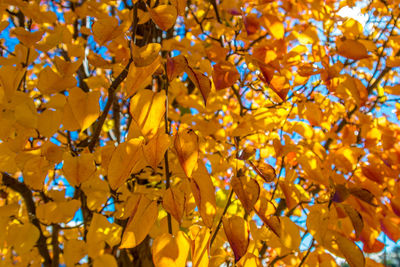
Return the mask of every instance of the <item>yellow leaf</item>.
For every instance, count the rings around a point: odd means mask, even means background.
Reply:
[[[28,160],[25,164],[23,168],[23,172],[24,182],[25,183],[31,188],[35,190],[42,190],[44,185],[44,182],[50,168],[51,168],[51,165],[44,157],[36,156]]]
[[[280,218],[281,232],[280,239],[283,245],[288,248],[294,250],[298,251],[300,246],[301,240],[300,232],[298,226],[289,218],[285,216],[281,217]]]
[[[80,207],[80,201],[74,199],[74,200],[59,202],[49,202],[42,204],[38,205],[36,212],[38,219],[42,222],[47,224],[56,223],[66,223],[72,220],[76,212]]]
[[[205,228],[206,227],[201,228],[201,227],[197,225],[194,225],[189,228],[190,233],[189,233],[191,240],[191,249],[192,265],[193,267],[197,267],[208,266],[209,260],[209,244],[211,236],[210,233],[209,229]]]
[[[81,260],[86,254],[86,245],[84,241],[82,240],[77,240],[73,239],[71,240],[66,240],[64,244],[64,249],[63,253],[64,257],[64,260],[67,267],[73,266]]]
[[[116,260],[113,255],[108,254],[104,254],[94,259],[93,266],[94,267],[106,267],[104,266],[111,267],[117,267],[118,265]]]
[[[157,237],[154,241],[152,247],[153,261],[156,267],[182,267],[186,266],[186,261],[189,251],[190,245],[190,241],[184,232],[180,231],[173,237],[169,234],[165,233]]]
[[[185,70],[187,74],[190,79],[200,91],[202,95],[205,104],[207,103],[207,99],[209,94],[211,91],[211,82],[209,78],[207,76],[200,72],[191,68],[190,66],[187,66]]]
[[[45,94],[50,94],[57,93],[66,89],[69,88],[75,87],[77,82],[75,78],[71,75],[66,76],[62,76],[55,72],[49,67],[45,67],[44,69],[40,71],[38,79],[38,83],[37,86],[40,91]]]
[[[109,196],[109,188],[107,182],[103,180],[98,177],[93,177],[87,181],[83,182],[81,187],[87,197],[87,205],[90,210],[100,210],[106,202]]]
[[[159,55],[159,53],[161,49],[161,45],[157,43],[151,43],[141,47],[137,47],[136,45],[132,44],[132,55],[133,63],[134,61],[136,67],[144,67],[149,65],[154,62]]]
[[[17,90],[17,88],[24,74],[24,70],[23,68],[19,68],[12,66],[2,66],[0,69],[0,83],[2,88],[0,90],[0,101],[2,102],[4,96],[6,100],[10,100],[13,98],[14,94]]]
[[[166,96],[164,91],[160,92],[153,92],[150,90],[141,89],[131,100],[130,105],[130,112],[132,116],[132,122],[129,130],[128,139],[140,136],[144,136],[145,138],[150,139],[155,136],[158,131],[159,127],[164,115],[165,111]]]
[[[271,202],[269,201],[264,197],[260,197],[254,206],[254,209],[257,214],[260,218],[267,226],[276,236],[280,237],[281,233],[281,228],[280,221],[278,217],[273,215],[275,212],[275,208]]]
[[[191,177],[193,171],[197,164],[199,151],[198,137],[194,131],[190,129],[186,129],[178,132],[175,137],[174,146],[177,153],[179,161],[187,177]]]
[[[78,186],[83,182],[91,178],[95,174],[96,168],[93,154],[84,153],[79,156],[73,157],[69,152],[65,153],[64,152],[63,161],[64,159],[63,170],[67,180],[71,186]]]
[[[122,28],[118,26],[118,21],[116,18],[112,17],[104,17],[94,22],[92,29],[94,38],[96,42],[102,45],[111,40],[115,39],[118,35],[122,34]]]
[[[319,40],[318,35],[314,27],[312,26],[308,26],[306,29],[306,30],[299,34],[297,34],[297,37],[300,43],[301,44],[303,45],[317,43]]]
[[[265,25],[268,31],[274,38],[278,39],[282,39],[284,36],[285,31],[283,23],[277,17],[272,15],[264,14],[262,17],[263,20],[262,21]]]
[[[146,159],[148,164],[155,170],[156,170],[158,165],[164,157],[165,152],[166,152],[169,147],[171,142],[168,134],[161,132],[160,134],[160,132],[151,139],[149,141],[143,148],[144,155]]]
[[[202,218],[204,223],[208,228],[212,228],[213,223],[216,212],[216,208],[215,189],[210,176],[209,175],[206,168],[203,163],[199,161],[198,165],[198,169],[193,173],[191,181],[191,188],[197,205],[199,209],[199,212]]]
[[[183,192],[179,189],[176,187],[170,187],[170,188],[166,190],[163,196],[163,206],[166,211],[174,217],[177,221],[177,222],[181,223],[183,215],[184,215],[185,203],[185,197],[184,192]]]
[[[8,228],[7,239],[7,245],[11,247],[15,250],[17,254],[21,256],[29,252],[34,246],[39,238],[40,234],[38,228],[29,222],[25,222],[23,225],[17,224],[13,224]]]
[[[66,105],[69,105],[70,110],[75,120],[78,124],[82,132],[89,127],[98,117],[100,113],[99,100],[100,96],[100,92],[96,91],[87,93],[83,92],[80,88],[76,87],[70,89],[69,94]],[[68,129],[71,130],[77,130],[75,129]]]
[[[9,173],[13,173],[17,171],[17,166],[15,161],[16,153],[12,151],[9,147],[7,143],[1,143],[0,146],[0,171],[9,172]]]
[[[161,63],[161,59],[162,58],[158,57],[149,65],[144,67],[138,67],[131,63],[128,73],[125,84],[125,90],[128,98],[134,94],[138,91],[144,88],[150,83],[153,74],[159,67]]]
[[[12,103],[17,106],[15,108],[15,113],[14,113],[16,121],[23,126],[29,128],[35,128],[37,127],[38,115],[36,111],[36,108],[33,99],[28,97],[29,96],[25,95],[20,92],[16,92],[13,99]]]
[[[105,216],[101,215],[97,213],[93,213],[93,217],[87,234],[87,247],[89,256],[93,258],[97,256],[101,253],[104,246],[105,241],[111,247],[115,246],[119,244],[121,239],[122,227],[114,223],[110,223]]]
[[[141,243],[145,238],[151,229],[156,220],[158,216],[158,211],[157,202],[149,199],[145,196],[141,195],[137,200],[133,213],[130,217],[127,224],[125,231],[124,231],[120,248],[131,248],[135,247]]]
[[[356,40],[350,39],[345,39],[344,41],[338,40],[337,46],[339,55],[343,56],[350,59],[357,60],[368,58],[368,52],[365,46],[360,42]]]
[[[250,241],[249,236],[249,228],[247,222],[241,217],[237,216],[233,216],[229,218],[223,218],[223,226],[224,230],[234,254],[235,258],[235,262],[238,262],[242,256],[246,254],[248,246]]]
[[[62,111],[58,110],[52,111],[54,110],[47,109],[46,110],[39,114],[38,119],[37,128],[41,135],[42,135],[49,138],[58,130],[62,122],[63,115]]]
[[[239,262],[237,262],[237,267],[261,267],[263,266],[260,260],[257,256],[253,254],[248,252],[241,258]]]
[[[344,256],[351,267],[364,267],[365,265],[365,259],[363,254],[359,247],[351,241],[341,235],[341,234],[337,233],[335,235],[336,242],[338,246],[340,251]]]
[[[253,207],[257,201],[260,193],[260,187],[256,180],[253,179],[248,176],[241,176],[239,177],[233,176],[231,180],[231,184],[232,188],[237,196],[241,202],[245,210],[249,213],[253,210]]]
[[[14,29],[13,32],[22,44],[28,47],[30,47],[34,45],[36,43],[40,41],[44,33],[43,31],[39,30],[40,31],[31,32],[26,30],[22,27],[18,27]]]
[[[158,6],[154,8],[149,8],[148,6],[148,10],[153,21],[158,27],[164,31],[166,31],[170,29],[170,28],[174,26],[177,16],[177,10],[171,5],[158,5]]]
[[[74,62],[70,62],[66,61],[59,57],[55,57],[54,60],[54,64],[56,67],[58,72],[63,76],[69,76],[74,74],[78,69],[81,65],[83,60],[81,59],[79,59]]]
[[[115,190],[122,186],[129,177],[131,173],[137,172],[142,169],[145,165],[145,161],[143,157],[142,146],[143,140],[139,138],[135,138],[127,141],[118,145],[118,146],[114,151],[110,162],[108,168],[108,181],[112,189]]]

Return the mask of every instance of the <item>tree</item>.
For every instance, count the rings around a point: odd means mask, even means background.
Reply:
[[[400,129],[399,124],[400,0],[347,1],[199,0],[116,1],[96,0],[3,0],[1,4],[0,122],[1,222],[0,246],[3,265],[38,266],[77,265],[104,266],[184,266],[188,261],[194,266],[257,266],[268,265],[307,266],[336,265],[335,257],[342,257],[352,267],[378,264],[363,254],[382,251],[384,244],[377,239],[381,232],[396,243],[400,237]],[[363,21],[345,17],[345,10],[356,13],[358,8]]]

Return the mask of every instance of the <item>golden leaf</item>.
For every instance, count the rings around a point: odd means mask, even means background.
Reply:
[[[138,138],[134,138],[120,144],[114,151],[112,155],[111,160],[108,167],[108,181],[112,189],[117,189],[124,184],[127,179],[129,178],[131,173],[137,172],[142,169],[145,165],[145,161],[143,155],[142,147],[143,139]]]
[[[130,216],[122,238],[120,248],[131,248],[135,247],[141,243],[145,238],[149,232],[156,220],[158,215],[158,211],[157,202],[149,199],[143,195],[138,198],[138,199],[135,205],[135,208],[132,215]]]
[[[249,228],[247,222],[242,218],[238,216],[233,216],[229,218],[223,218],[223,226],[224,230],[234,254],[235,258],[235,262],[237,262],[246,254],[249,243]]]
[[[335,240],[338,245],[340,251],[345,257],[348,263],[351,267],[361,267],[365,266],[365,259],[363,254],[356,244],[341,235],[341,234],[337,233],[335,235]]]
[[[186,261],[189,251],[190,245],[190,241],[184,232],[180,231],[174,236],[165,233],[159,236],[155,239],[153,243],[152,248],[153,261],[156,267],[172,267],[170,266],[178,267],[182,267],[186,266]]]
[[[190,129],[186,129],[178,132],[176,135],[174,142],[174,146],[177,153],[179,161],[187,177],[191,177],[193,171],[197,164],[199,151],[198,137],[194,131]]]
[[[231,180],[231,184],[232,188],[242,204],[247,213],[250,213],[253,209],[254,204],[257,202],[260,192],[260,187],[256,180],[251,178],[247,176],[241,176],[239,177],[233,176]]]
[[[164,31],[168,30],[175,25],[175,23],[177,16],[177,10],[171,5],[158,5],[157,7],[153,8],[148,8],[151,18],[158,27]]]

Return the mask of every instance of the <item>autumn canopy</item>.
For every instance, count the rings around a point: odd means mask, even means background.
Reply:
[[[400,0],[281,0],[0,0],[0,266],[158,266],[162,267],[207,266],[334,266],[345,260],[351,267],[380,266],[367,255],[384,251],[387,239],[396,242],[400,239],[400,14]]]

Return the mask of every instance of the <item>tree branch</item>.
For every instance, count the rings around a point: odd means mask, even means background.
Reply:
[[[233,189],[231,189],[229,194],[228,199],[222,214],[218,224],[215,231],[214,232],[210,242],[210,247],[211,247],[214,241],[221,226],[223,217],[226,213],[229,206],[230,205],[233,194]]]
[[[31,190],[23,183],[20,182],[6,173],[2,172],[2,178],[3,184],[21,195],[24,200],[29,215],[29,219],[32,224],[36,226],[39,231],[39,238],[37,242],[37,246],[39,250],[40,255],[44,258],[44,266],[48,267],[52,266],[52,262],[46,243],[46,238],[44,235],[40,225],[40,222],[36,216],[36,209]]]
[[[110,87],[108,88],[108,92],[109,96],[105,107],[103,111],[96,124],[96,127],[91,140],[88,146],[90,151],[93,152],[96,144],[98,142],[102,127],[114,101],[115,93],[115,92],[120,84],[124,81],[127,76],[129,69],[130,66],[133,61],[134,60],[130,59],[127,65],[124,69],[112,83]]]

